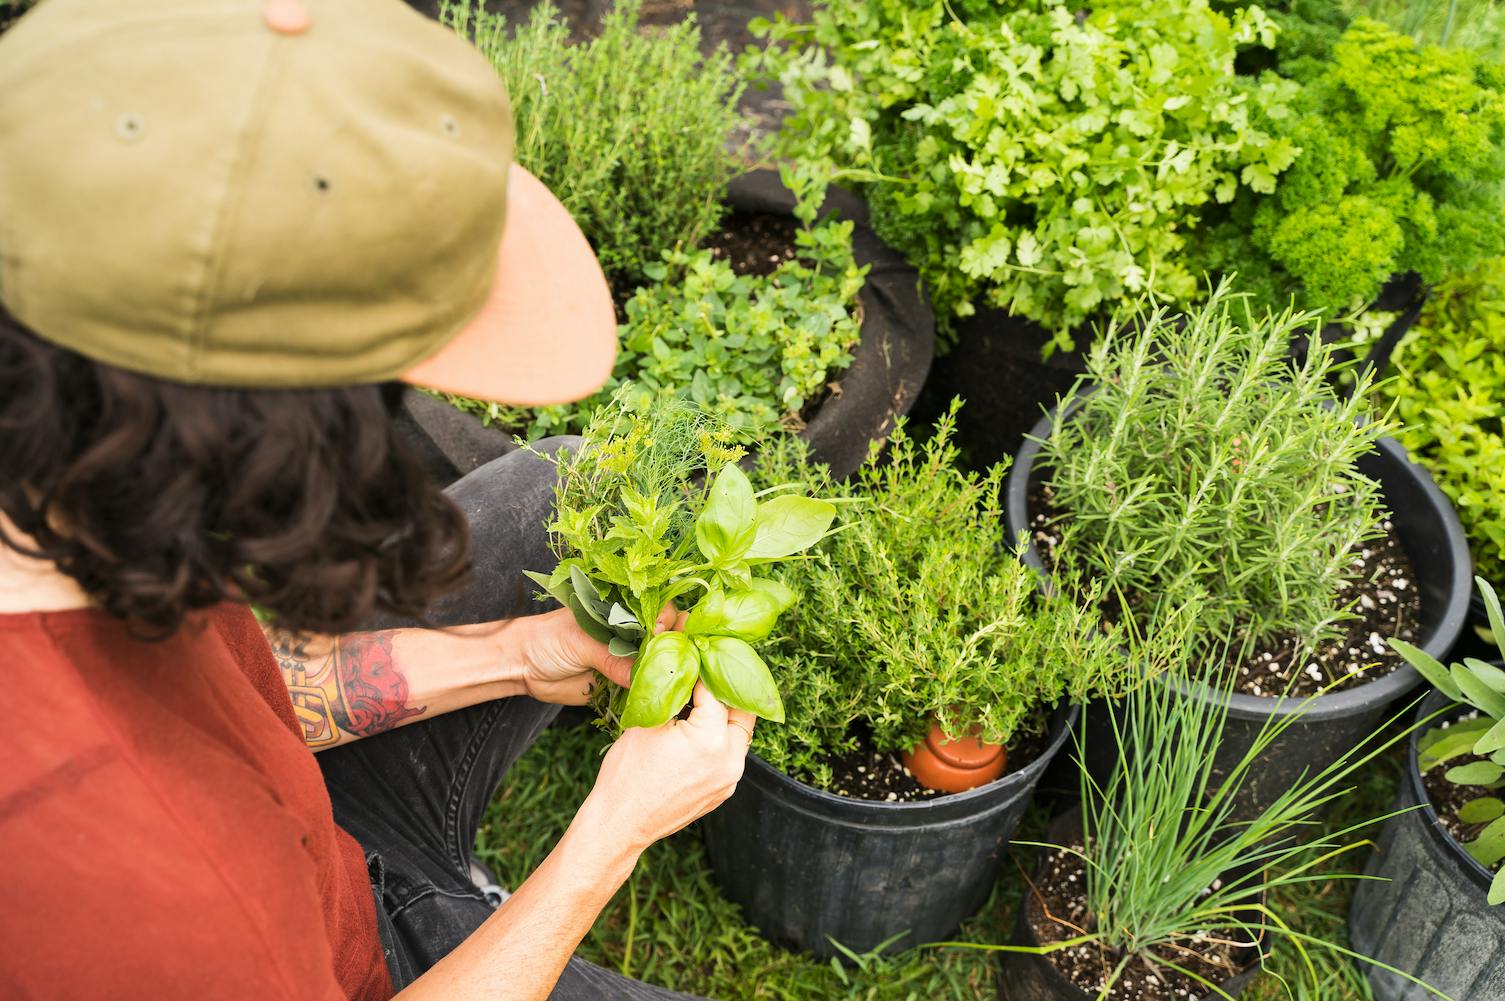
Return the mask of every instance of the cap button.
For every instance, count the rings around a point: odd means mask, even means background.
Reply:
[[[263,9],[263,20],[267,27],[280,34],[292,36],[304,33],[310,25],[310,16],[306,7],[297,0],[268,0]]]

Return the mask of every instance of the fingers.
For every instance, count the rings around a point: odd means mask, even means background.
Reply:
[[[703,681],[697,681],[692,695],[692,710],[687,721],[692,725],[713,733],[726,727],[729,710],[711,694]]]
[[[665,603],[655,621],[654,634],[677,629],[682,627],[681,614],[672,601]]]
[[[617,657],[608,653],[599,664],[598,669],[600,673],[616,684],[622,687],[629,687],[631,682],[631,670],[633,662],[630,658]]]
[[[753,731],[756,724],[756,717],[751,713],[741,709],[728,708],[728,718],[727,723],[729,735],[737,748],[744,752],[751,743]]]

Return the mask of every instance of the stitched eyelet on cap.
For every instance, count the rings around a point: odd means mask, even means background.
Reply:
[[[440,117],[440,127],[449,137],[458,137],[460,133],[460,127],[458,123],[452,115],[446,113]]]
[[[145,126],[144,120],[141,115],[134,113],[123,113],[117,117],[114,128],[117,137],[125,141],[132,142],[139,140],[144,134]]]

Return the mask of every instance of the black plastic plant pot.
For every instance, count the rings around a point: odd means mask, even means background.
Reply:
[[[1411,975],[1458,1001],[1500,1001],[1505,998],[1505,905],[1492,907],[1486,901],[1492,874],[1469,855],[1442,825],[1429,800],[1418,763],[1418,741],[1426,726],[1412,733],[1397,809],[1409,811],[1390,818],[1383,825],[1366,875],[1379,878],[1358,881],[1351,903],[1349,923],[1353,949],[1365,956]],[[1398,975],[1371,965],[1367,973],[1375,1001],[1422,1001],[1437,996]],[[1424,719],[1449,705],[1446,697],[1433,693],[1422,705],[1417,719]]]
[[[991,783],[969,791],[916,802],[876,802],[838,796],[791,778],[751,754],[735,796],[701,822],[713,871],[726,896],[741,907],[744,918],[769,938],[826,957],[839,954],[832,941],[861,954],[887,942],[894,949],[946,938],[984,903],[997,879],[1007,845],[1031,799],[1037,779],[1065,743],[1078,711],[1074,707],[1058,709],[1052,718],[1046,747],[1037,759]]]
[[[1307,701],[1232,693],[1216,763],[1220,775],[1243,758],[1271,716],[1301,714],[1268,747],[1238,793],[1241,812],[1267,804],[1305,773],[1312,774],[1333,763],[1373,733],[1385,715],[1420,684],[1420,675],[1407,664],[1388,675]],[[1464,533],[1453,507],[1424,468],[1410,460],[1399,442],[1386,438],[1357,462],[1360,472],[1378,481],[1398,539],[1411,562],[1422,603],[1417,645],[1443,662],[1465,626],[1472,587],[1471,564]],[[1011,468],[1005,490],[1006,520],[1011,539],[1027,533],[1031,520],[1030,489],[1041,442],[1052,432],[1054,412],[1037,423]],[[1100,711],[1089,707],[1083,718],[1088,731],[1087,760],[1095,772],[1104,768],[1102,755],[1113,743]],[[1023,556],[1036,570],[1045,568],[1032,538]],[[1203,689],[1195,697],[1211,697]]]
[[[861,312],[861,335],[849,367],[834,374],[835,390],[816,406],[800,436],[809,443],[813,458],[829,465],[836,476],[843,479],[863,463],[871,442],[886,439],[897,418],[908,413],[929,373],[935,345],[934,319],[916,270],[876,236],[869,225],[866,203],[847,192],[832,188],[820,214],[853,221],[853,258],[869,269],[858,299]],[[445,484],[515,448],[512,435],[425,393],[408,391],[397,423],[411,444],[415,439],[426,466]],[[729,183],[726,202],[731,208],[751,213],[792,216],[796,200],[773,170],[755,170],[739,176]]]
[[[1083,989],[1066,976],[1047,954],[999,952],[998,994],[1000,1001],[1096,1001],[1098,993]],[[1028,889],[1016,908],[1016,918],[1010,944],[1034,948],[1042,944],[1031,921],[1031,894]],[[1080,808],[1074,808],[1053,821],[1046,839],[1047,843],[1067,845],[1078,836],[1081,829]],[[1228,996],[1237,997],[1260,973],[1259,952],[1251,945],[1248,951],[1248,967],[1216,985]],[[1210,989],[1204,996],[1192,998],[1179,994],[1167,997],[1166,1001],[1212,1001],[1223,996]],[[1043,856],[1031,886],[1040,886],[1048,856]],[[1252,924],[1261,921],[1256,913],[1251,913],[1248,918]]]

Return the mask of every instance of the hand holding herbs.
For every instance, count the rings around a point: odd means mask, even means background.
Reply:
[[[573,612],[581,628],[620,656],[637,655],[631,686],[615,712],[622,728],[659,726],[682,711],[699,679],[724,704],[770,720],[783,720],[782,700],[769,669],[752,645],[766,638],[794,596],[781,582],[755,575],[754,571],[807,550],[827,533],[836,512],[832,503],[799,494],[797,484],[781,484],[758,495],[736,461],[742,452],[732,444],[732,430],[686,401],[658,401],[642,413],[628,414],[621,396],[588,427],[581,448],[561,459],[556,522],[551,527],[560,561],[553,573],[528,575]],[[660,611],[669,602],[689,608],[684,630],[651,634]]]

